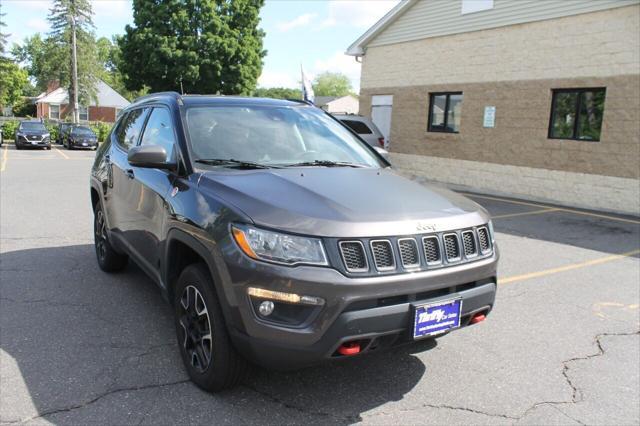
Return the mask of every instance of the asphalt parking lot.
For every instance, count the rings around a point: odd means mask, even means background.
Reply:
[[[120,424],[284,424],[352,424],[638,424],[640,420],[640,219],[478,195],[470,196],[492,212],[502,256],[497,304],[487,321],[438,339],[367,357],[286,373],[257,370],[243,387],[215,396],[202,392],[186,379],[175,341],[171,310],[149,279],[133,265],[115,276],[100,272],[94,258],[88,177],[94,153],[53,149],[49,151],[18,151],[6,146],[0,150],[0,423]]]

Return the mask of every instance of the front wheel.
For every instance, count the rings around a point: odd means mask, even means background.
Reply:
[[[233,346],[226,329],[220,306],[214,290],[214,285],[205,264],[193,264],[184,269],[179,278],[176,287],[174,304],[175,314],[175,321],[178,343],[183,361],[188,374],[192,381],[204,390],[210,392],[215,392],[234,387],[245,377],[248,372],[249,366],[246,360],[239,355]]]
[[[115,251],[111,245],[108,239],[107,227],[104,213],[100,202],[98,202],[95,207],[94,214],[94,242],[97,259],[100,269],[106,272],[114,272],[122,270],[127,265],[128,257]]]

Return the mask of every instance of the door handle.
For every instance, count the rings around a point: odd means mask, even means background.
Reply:
[[[125,169],[125,174],[126,174],[128,178],[132,179],[136,178],[135,177],[133,169],[127,169],[126,171]]]

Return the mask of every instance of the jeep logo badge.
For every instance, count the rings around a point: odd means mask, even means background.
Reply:
[[[436,226],[435,224],[431,224],[419,222],[416,226],[417,231],[426,232],[435,232],[436,230]]]

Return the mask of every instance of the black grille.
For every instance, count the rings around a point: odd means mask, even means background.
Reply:
[[[474,236],[473,231],[464,231],[462,234],[463,245],[464,251],[465,256],[470,257],[475,256],[477,253],[476,245]]]
[[[347,270],[352,272],[365,271],[368,269],[363,245],[357,241],[352,241],[348,242],[341,242],[340,245],[341,253]]]
[[[414,267],[419,266],[420,262],[417,245],[416,241],[412,238],[407,239],[402,239],[398,241],[399,250],[402,263],[404,267]]]
[[[460,250],[457,236],[454,234],[448,234],[444,236],[444,243],[445,253],[448,261],[457,260],[460,258]]]
[[[379,270],[386,270],[395,269],[395,262],[392,248],[391,243],[387,240],[379,240],[371,242],[371,247],[376,268]]]
[[[434,237],[424,237],[423,239],[424,251],[425,257],[428,263],[440,263],[441,259],[440,250],[437,237],[433,236]]]
[[[483,253],[485,253],[490,250],[490,244],[489,239],[488,232],[487,228],[478,228],[478,237],[480,249]]]

